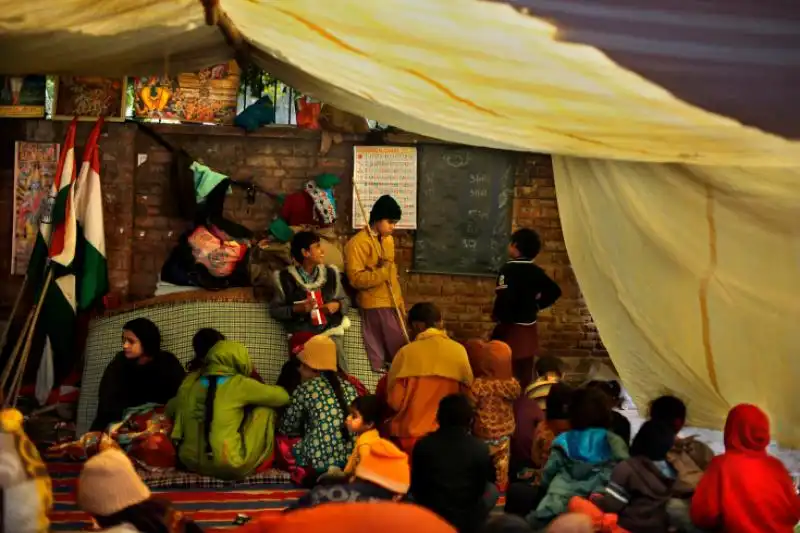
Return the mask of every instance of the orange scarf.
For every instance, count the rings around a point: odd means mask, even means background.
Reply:
[[[506,380],[513,378],[512,365],[512,351],[509,345],[499,340],[494,340],[487,342],[479,340],[470,340],[465,343],[472,371],[475,378]]]

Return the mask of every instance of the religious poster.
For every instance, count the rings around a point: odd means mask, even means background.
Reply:
[[[390,195],[398,202],[402,209],[402,218],[396,227],[400,229],[417,229],[417,150],[413,147],[379,146],[355,146],[354,151],[354,173],[353,216],[353,228],[363,228],[366,223],[356,199],[356,187],[367,217],[373,204],[382,195]]]
[[[53,119],[71,120],[75,115],[81,120],[93,121],[102,116],[108,121],[124,121],[126,109],[126,95],[127,91],[125,78],[111,78],[92,76],[59,76],[56,81],[54,93],[53,112]]]
[[[231,62],[210,67],[194,73],[186,73],[175,76],[161,76],[139,77],[134,79],[134,91],[135,97],[134,114],[137,119],[157,120],[164,119],[199,123],[232,124],[236,114],[240,77],[240,72],[235,62]]]
[[[54,143],[15,142],[15,160],[14,201],[12,243],[11,274],[24,275],[37,237],[40,214],[46,207],[51,187],[57,171],[60,144]]]
[[[45,116],[46,85],[46,75],[29,75],[27,76],[0,76],[0,117],[27,118],[41,118]]]

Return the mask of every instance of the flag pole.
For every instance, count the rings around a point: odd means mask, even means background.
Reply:
[[[34,312],[34,308],[32,306],[29,311],[22,329],[18,337],[12,352],[9,357],[3,370],[2,375],[0,375],[0,390],[5,390],[5,386],[21,348],[32,320]]]
[[[0,353],[4,352],[8,339],[8,335],[10,331],[15,317],[18,311],[29,280],[28,274],[26,274],[24,278],[21,286],[18,292],[8,320],[4,328],[1,340],[0,341]]]
[[[20,344],[19,340],[25,337],[24,344],[22,348],[22,354],[9,390],[9,395],[6,396],[4,406],[15,405],[23,379],[26,364],[31,350],[34,334],[40,313],[53,277],[53,271],[50,267],[46,278],[38,301],[34,309],[32,309],[26,322],[28,327],[27,331],[23,331],[7,366],[10,373],[10,362],[17,358],[19,351]],[[2,384],[4,387],[7,376],[4,369],[4,375]]]
[[[382,259],[381,247],[369,226],[369,219],[362,203],[356,182],[353,179],[353,185],[356,198],[358,205],[365,223],[365,228],[368,234],[379,259]],[[401,310],[399,308],[392,286],[391,279],[386,281],[386,283],[392,304],[395,310],[402,332],[407,343],[411,342]]]

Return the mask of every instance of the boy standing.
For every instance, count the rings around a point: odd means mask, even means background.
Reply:
[[[401,206],[390,195],[384,195],[377,200],[371,209],[368,228],[364,228],[349,240],[345,248],[346,273],[351,285],[358,291],[357,302],[360,309],[365,347],[373,370],[378,372],[387,368],[396,353],[407,342],[394,305],[403,313],[402,293],[397,276],[394,245],[392,233],[402,214]]]
[[[536,323],[538,312],[551,306],[561,295],[561,291],[557,284],[538,266],[533,263],[541,248],[541,242],[538,234],[531,229],[523,228],[513,233],[509,247],[510,260],[502,267],[497,279],[493,318],[497,323],[491,338],[506,342],[512,349],[514,375],[524,389],[532,380],[534,358],[538,353],[538,335]]]

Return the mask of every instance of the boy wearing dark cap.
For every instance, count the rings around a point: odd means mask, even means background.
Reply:
[[[402,214],[400,205],[390,195],[384,195],[377,200],[371,209],[368,228],[364,228],[350,239],[345,248],[346,273],[350,283],[358,292],[356,300],[361,311],[362,325],[365,346],[373,371],[379,371],[387,368],[397,351],[405,344],[405,337],[394,306],[396,304],[403,314],[404,309],[401,290],[397,276],[397,268],[395,262],[395,251],[392,233]]]

